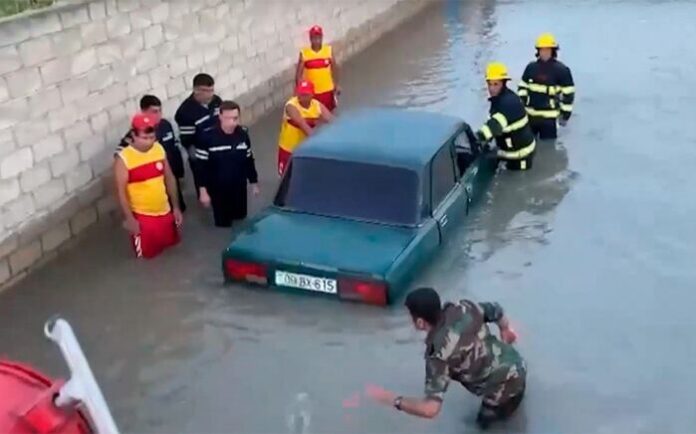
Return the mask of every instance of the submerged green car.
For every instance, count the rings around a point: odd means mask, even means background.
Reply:
[[[469,125],[457,118],[428,112],[380,108],[345,113],[304,142],[293,155],[272,205],[245,223],[222,254],[224,275],[227,282],[240,281],[380,305],[388,305],[397,298],[466,216],[494,174],[497,165],[495,156],[481,152]]]

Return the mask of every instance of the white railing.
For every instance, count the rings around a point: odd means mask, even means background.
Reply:
[[[59,317],[55,317],[46,322],[44,329],[46,337],[58,345],[69,368],[71,375],[69,380],[64,384],[55,400],[55,404],[60,407],[83,405],[87,412],[90,419],[96,430],[96,434],[118,434],[118,429],[113,419],[108,406],[96,381],[89,365],[71,327],[67,321]]]

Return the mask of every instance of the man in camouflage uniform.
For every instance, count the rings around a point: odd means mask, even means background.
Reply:
[[[427,332],[425,357],[426,363],[425,398],[406,398],[377,387],[369,387],[367,392],[375,399],[410,414],[432,419],[439,413],[444,395],[451,379],[459,382],[472,393],[483,398],[477,419],[480,428],[487,428],[493,421],[507,418],[517,409],[524,395],[526,380],[526,363],[511,344],[516,340],[516,334],[511,328],[501,306],[497,303],[476,303],[466,300],[441,306],[440,296],[432,288],[419,288],[409,294],[405,302],[416,328]],[[500,329],[501,340],[491,333],[488,323],[496,323]]]

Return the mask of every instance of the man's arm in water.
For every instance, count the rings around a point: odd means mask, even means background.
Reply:
[[[421,398],[413,397],[397,397],[395,393],[373,386],[368,388],[367,393],[374,399],[386,405],[395,406],[397,398],[401,401],[399,407],[400,410],[406,413],[423,418],[432,419],[436,417],[440,412],[442,406],[442,402],[449,383],[449,374],[447,362],[439,358],[431,356],[426,359],[425,397]]]
[[[431,419],[436,417],[439,413],[442,405],[442,401],[431,398],[412,398],[404,397],[402,399],[400,407],[403,412],[423,418]]]

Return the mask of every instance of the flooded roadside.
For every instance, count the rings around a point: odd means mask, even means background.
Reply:
[[[690,231],[694,186],[689,180],[696,154],[696,134],[688,126],[693,99],[686,90],[696,83],[696,55],[687,45],[696,31],[687,25],[696,5],[688,2],[557,2],[554,8],[542,2],[520,1],[449,1],[418,16],[345,65],[342,103],[347,107],[384,104],[455,113],[478,127],[487,111],[482,71],[488,60],[504,60],[516,77],[531,58],[534,37],[542,30],[553,30],[561,43],[561,56],[574,70],[578,91],[575,115],[556,143],[542,143],[533,172],[500,174],[483,204],[418,281],[439,287],[447,298],[468,297],[501,301],[521,333],[520,349],[530,364],[530,391],[520,413],[504,432],[610,433],[689,432],[696,423],[692,393],[696,379],[688,364],[696,346],[690,332],[696,325],[692,312],[696,234]],[[312,400],[310,432],[459,432],[472,429],[477,402],[454,383],[451,388],[438,421],[420,421],[360,400],[355,408],[345,408],[342,402],[360,392],[366,383],[377,383],[406,394],[421,394],[423,370],[420,338],[399,306],[385,310],[314,298],[222,287],[218,255],[229,239],[229,232],[212,228],[209,215],[193,207],[187,216],[183,245],[154,262],[134,262],[121,228],[97,231],[73,250],[0,297],[0,339],[3,353],[59,374],[63,365],[40,332],[44,320],[57,311],[71,320],[123,432],[217,432],[272,433],[288,431],[288,411],[301,392]],[[280,115],[276,110],[251,127],[264,197],[251,203],[255,211],[270,201],[275,183],[275,147]],[[653,42],[667,38],[675,43],[667,47]]]

